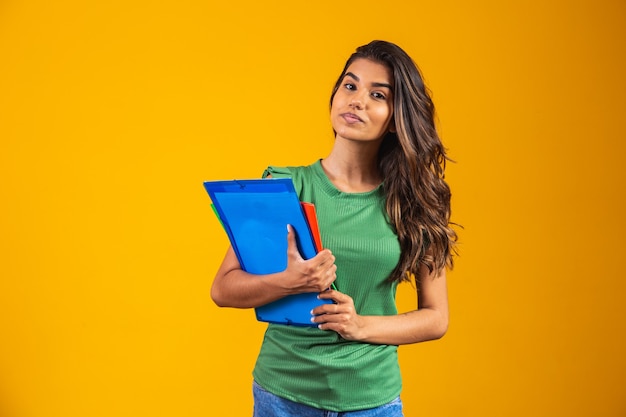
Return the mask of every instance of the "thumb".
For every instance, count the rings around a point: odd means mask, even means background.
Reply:
[[[287,249],[288,253],[295,257],[300,259],[302,258],[300,254],[297,246],[296,237],[296,233],[292,226],[289,224],[287,224]]]

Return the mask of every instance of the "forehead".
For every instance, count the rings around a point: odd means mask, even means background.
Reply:
[[[346,75],[349,73],[354,74],[362,82],[367,84],[376,83],[380,83],[393,85],[393,78],[391,70],[386,66],[376,61],[368,60],[370,59],[359,58],[351,63],[346,70]]]

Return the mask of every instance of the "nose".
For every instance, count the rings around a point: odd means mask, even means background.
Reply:
[[[363,108],[363,104],[361,99],[357,97],[354,97],[349,104],[349,107],[357,109],[359,109],[359,110]]]
[[[364,89],[358,89],[355,91],[353,91],[350,97],[350,101],[349,106],[352,108],[361,110],[364,109],[365,103],[366,105],[367,94],[368,94],[366,90]]]

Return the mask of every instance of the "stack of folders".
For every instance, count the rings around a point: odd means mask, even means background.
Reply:
[[[291,178],[273,179],[234,180],[228,181],[205,181],[204,186],[211,199],[213,208],[227,234],[243,270],[258,275],[282,272],[287,267],[287,224],[291,225],[295,233],[299,251],[305,260],[315,256],[322,248],[321,240],[314,206],[310,203],[300,202]],[[310,311],[318,305],[332,301],[317,299],[317,293],[304,293],[285,297],[255,309],[257,319],[264,322],[313,327]]]

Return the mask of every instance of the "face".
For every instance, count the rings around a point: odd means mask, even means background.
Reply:
[[[393,80],[391,72],[387,67],[379,63],[366,59],[356,59],[347,69],[332,102],[331,111],[331,122],[336,134],[337,139],[342,139],[360,141],[379,141],[391,128],[393,131]]]

